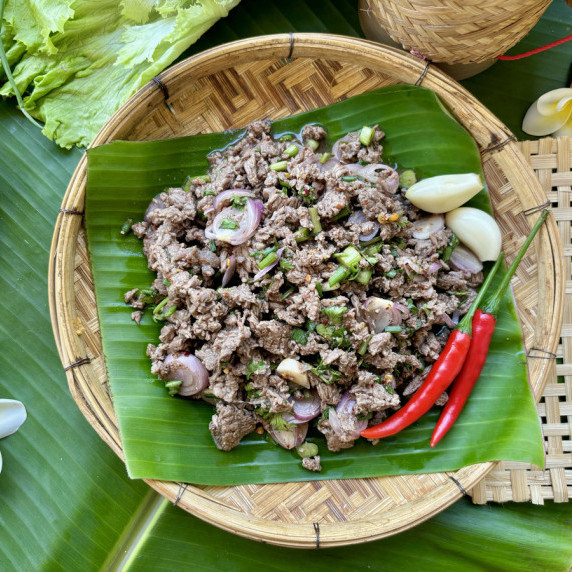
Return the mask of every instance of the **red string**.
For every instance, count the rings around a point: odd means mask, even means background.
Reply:
[[[549,49],[564,43],[568,41],[572,40],[572,34],[561,39],[548,44],[527,52],[520,54],[512,56],[507,56],[503,55],[497,56],[497,59],[505,61],[516,60],[522,59],[533,55]]]

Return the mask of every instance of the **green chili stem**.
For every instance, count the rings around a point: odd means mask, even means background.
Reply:
[[[488,288],[492,282],[496,274],[502,263],[505,254],[501,252],[494,265],[491,269],[487,277],[481,286],[479,291],[469,310],[459,323],[456,329],[469,335],[471,335],[472,329],[472,320],[476,311],[480,305]]]
[[[544,210],[536,222],[527,238],[523,244],[497,289],[482,306],[482,311],[491,315],[496,318],[499,310],[502,299],[518,266],[535,236],[542,225],[545,221],[549,214],[549,210]]]

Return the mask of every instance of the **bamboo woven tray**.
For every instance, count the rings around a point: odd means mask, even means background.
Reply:
[[[510,261],[536,218],[535,208],[545,200],[541,187],[506,127],[465,90],[433,66],[404,53],[362,40],[319,34],[284,34],[244,40],[206,51],[167,70],[135,94],[102,129],[93,142],[94,146],[116,139],[147,140],[235,128],[264,117],[274,119],[326,105],[362,92],[395,83],[419,84],[434,90],[473,136],[481,148],[484,170],[504,237],[504,248]],[[372,540],[410,528],[452,504],[490,472],[494,463],[481,463],[454,472],[365,479],[225,487],[200,486],[148,480],[149,485],[176,504],[199,517],[222,528],[250,538],[290,547],[338,546]],[[70,182],[55,229],[50,270],[50,307],[56,340],[72,394],[88,421],[120,457],[123,451],[109,392],[103,357],[90,266],[82,224],[87,164],[84,156]],[[527,348],[556,351],[562,314],[561,247],[555,222],[550,219],[522,264],[513,283]],[[528,360],[529,376],[536,395],[540,398],[551,364],[547,360]]]
[[[525,141],[518,145],[537,175],[557,221],[561,241],[564,246],[564,261],[566,288],[563,323],[557,354],[544,356],[550,363],[548,380],[537,408],[545,437],[546,464],[545,471],[530,464],[501,462],[496,464],[490,473],[470,491],[474,503],[483,504],[488,501],[501,502],[511,501],[543,504],[545,499],[551,499],[557,502],[568,502],[572,497],[572,291],[571,287],[572,269],[572,211],[571,207],[572,193],[572,139],[560,136],[558,139],[546,138],[536,141]]]

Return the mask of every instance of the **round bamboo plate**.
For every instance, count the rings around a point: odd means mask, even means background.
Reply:
[[[244,40],[214,48],[173,66],[137,92],[107,123],[92,142],[93,147],[116,139],[133,140],[157,139],[241,127],[254,120],[267,117],[275,119],[312,109],[385,85],[404,83],[422,85],[435,91],[480,145],[486,177],[509,260],[538,215],[524,213],[545,201],[541,187],[506,127],[460,86],[436,68],[405,53],[362,40],[319,34],[283,34]],[[147,481],[159,494],[204,520],[245,537],[284,546],[307,548],[339,546],[377,539],[410,528],[449,506],[489,472],[494,463],[481,463],[454,472],[360,479],[224,487],[200,486],[170,482]],[[90,264],[82,222],[86,179],[86,159],[82,158],[66,192],[54,232],[50,270],[50,308],[56,340],[72,394],[86,418],[111,448],[122,458],[121,442],[110,396],[102,350]],[[556,352],[562,314],[561,246],[555,222],[550,218],[520,268],[513,285],[527,348]],[[548,359],[529,359],[529,375],[537,400],[547,380]]]

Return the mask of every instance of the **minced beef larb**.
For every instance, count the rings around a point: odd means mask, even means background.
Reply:
[[[143,219],[132,231],[141,238],[150,269],[158,274],[150,289],[129,291],[124,298],[134,309],[132,317],[138,324],[146,307],[163,323],[159,344],[147,346],[153,372],[165,381],[171,393],[208,400],[217,408],[209,426],[218,449],[232,450],[246,434],[262,427],[284,448],[300,446],[311,424],[324,435],[331,451],[352,447],[362,430],[381,421],[414,392],[441,351],[452,328],[474,298],[483,273],[456,270],[448,265],[453,236],[439,215],[428,216],[405,200],[399,172],[381,162],[383,133],[377,126],[346,135],[331,148],[325,144],[326,132],[321,126],[307,125],[300,134],[273,138],[269,122],[254,122],[236,144],[211,154],[209,174],[189,181],[186,188],[171,188],[154,198]],[[319,460],[303,462],[307,469],[320,470]]]

